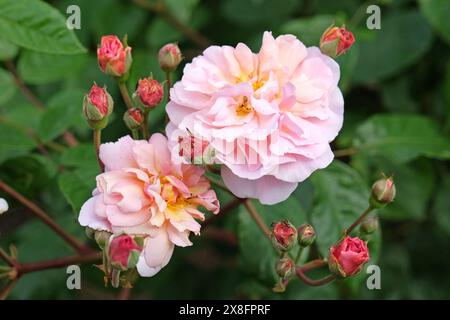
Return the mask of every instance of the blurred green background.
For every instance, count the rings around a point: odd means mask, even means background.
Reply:
[[[132,298],[245,298],[296,299],[424,299],[450,298],[450,177],[448,160],[450,156],[450,0],[335,1],[315,0],[137,0],[68,0],[43,2],[39,0],[0,0],[0,178],[43,207],[55,220],[80,239],[88,241],[76,219],[81,204],[89,197],[97,170],[89,129],[81,117],[82,98],[94,81],[107,86],[115,101],[114,117],[104,132],[104,141],[114,140],[128,133],[121,119],[125,108],[113,81],[99,71],[96,60],[96,48],[101,36],[106,34],[127,35],[134,59],[129,85],[132,91],[137,80],[152,73],[159,81],[164,80],[156,59],[157,50],[167,42],[177,41],[188,62],[202,51],[205,43],[234,45],[243,41],[257,52],[264,30],[271,30],[275,34],[292,33],[307,45],[318,45],[321,33],[333,22],[344,23],[355,34],[356,44],[348,53],[338,59],[342,72],[340,86],[345,96],[345,121],[343,129],[332,148],[350,150],[351,156],[340,157],[328,168],[315,173],[287,201],[275,206],[257,206],[267,222],[288,217],[296,226],[306,221],[314,224],[319,237],[310,255],[327,255],[327,248],[338,238],[339,232],[365,208],[371,183],[383,173],[395,175],[397,195],[395,203],[381,210],[381,230],[370,239],[371,263],[381,266],[381,290],[367,290],[365,283],[368,275],[364,272],[355,278],[316,288],[293,281],[284,294],[271,293],[276,278],[274,270],[275,256],[258,229],[243,208],[239,208],[216,223],[210,232],[194,239],[194,247],[176,249],[169,265],[153,278],[140,279],[132,292]],[[11,209],[0,217],[0,245],[5,249],[11,242],[17,246],[20,261],[27,262],[44,260],[72,254],[70,248],[19,204],[0,192],[9,202]],[[65,269],[32,273],[21,278],[9,297],[17,299],[40,298],[115,298],[118,290],[103,287],[102,272],[86,264],[82,269],[82,290],[67,290]],[[64,27],[67,6],[77,4],[81,10],[81,29],[70,32]],[[366,29],[366,6],[377,3],[381,9],[381,30]],[[19,91],[12,73],[14,67],[23,83],[41,100],[44,108],[38,109]],[[154,132],[163,129],[164,109],[162,105],[151,114],[151,127]],[[67,148],[61,136],[68,129],[82,143],[74,148]],[[194,40],[179,29],[181,23],[202,36]],[[38,142],[50,150],[47,156],[39,152]],[[220,241],[221,229],[234,241]],[[220,193],[222,207],[231,199]]]

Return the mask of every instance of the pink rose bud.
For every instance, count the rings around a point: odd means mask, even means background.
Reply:
[[[138,261],[141,252],[143,248],[143,238],[135,237],[134,238],[125,234],[113,237],[110,241],[108,249],[109,259],[112,267],[119,270],[123,271],[135,267]]]
[[[295,270],[295,264],[291,258],[287,257],[283,257],[276,262],[276,266],[275,266],[277,274],[282,278],[285,279],[290,277],[294,274]]]
[[[320,48],[323,53],[333,58],[335,58],[341,55],[347,51],[352,45],[355,41],[354,35],[344,27],[332,26],[326,29],[321,38],[320,43]]]
[[[185,162],[192,164],[196,164],[211,163],[213,156],[213,150],[210,146],[209,142],[205,140],[195,137],[191,134],[186,136],[182,136],[178,137],[179,149],[179,156],[184,158]]]
[[[141,110],[137,108],[133,108],[128,110],[124,113],[123,119],[126,125],[130,130],[134,130],[138,129],[141,125],[143,121],[143,115]]]
[[[305,247],[309,246],[315,241],[316,235],[314,228],[309,224],[303,224],[297,229],[298,233],[298,242],[300,246]]]
[[[97,50],[98,63],[100,68],[103,72],[107,74],[118,78],[122,77],[127,74],[132,64],[131,47],[128,46],[124,47],[121,41],[114,35],[108,35],[102,37],[100,46]]]
[[[340,242],[338,244],[331,247],[328,260],[330,271],[341,277],[347,277],[356,275],[362,268],[365,263],[370,260],[368,248],[366,242],[357,237],[353,238],[347,236]]]
[[[137,89],[134,95],[134,99],[144,108],[149,108],[151,109],[157,106],[162,100],[164,96],[164,92],[163,87],[159,82],[151,78],[145,78],[139,80]]]
[[[375,208],[380,208],[384,206],[389,203],[393,202],[396,194],[396,188],[392,177],[387,178],[383,178],[377,181],[373,184],[371,193],[370,204]]]
[[[375,216],[370,216],[366,218],[361,222],[360,229],[361,233],[366,235],[374,233],[379,227],[379,221],[378,216],[374,215]]]
[[[287,219],[282,221],[276,222],[272,224],[272,242],[274,247],[282,251],[287,251],[291,249],[294,245],[297,240],[297,230]]]
[[[182,56],[179,47],[174,43],[170,43],[165,45],[161,48],[159,52],[158,57],[159,64],[162,70],[166,72],[171,72],[175,70],[182,60]]]
[[[83,115],[93,129],[101,129],[105,127],[107,123],[107,117],[112,113],[113,107],[113,102],[112,98],[108,93],[105,88],[102,88],[94,84],[91,89],[89,93],[84,97],[83,106]]]

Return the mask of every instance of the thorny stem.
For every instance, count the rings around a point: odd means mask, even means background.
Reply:
[[[146,10],[153,12],[159,15],[163,18],[176,29],[182,33],[193,42],[200,47],[204,48],[210,45],[211,41],[194,29],[178,20],[166,7],[163,1],[159,0],[152,4],[144,0],[132,0],[135,4],[141,7]]]
[[[93,137],[95,149],[96,158],[100,168],[101,173],[102,172],[104,172],[104,165],[100,158],[100,154],[101,136],[101,129],[94,129],[93,132]]]
[[[271,232],[267,226],[266,225],[264,221],[261,217],[257,210],[252,203],[250,199],[246,199],[243,203],[250,215],[264,234],[270,241],[271,239]]]
[[[373,206],[369,206],[358,218],[351,226],[344,231],[344,234],[347,235],[351,233],[364,219],[371,211],[375,209]]]
[[[16,85],[28,101],[29,100],[37,109],[44,110],[44,103],[37,97],[33,93],[26,85],[20,77],[15,67],[13,62],[9,60],[4,62],[6,67],[13,77]],[[63,137],[68,146],[71,147],[78,145],[78,142],[74,135],[68,131],[63,132]]]
[[[91,250],[86,247],[80,242],[75,238],[69,234],[60,226],[52,220],[53,219],[39,207],[34,203],[22,195],[14,189],[2,181],[0,179],[0,189],[4,191],[28,208],[32,213],[46,224],[56,233],[64,240],[77,252],[81,254]]]

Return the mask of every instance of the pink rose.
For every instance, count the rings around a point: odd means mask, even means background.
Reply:
[[[153,134],[149,141],[141,140],[134,140],[126,136],[113,143],[102,144],[100,148],[100,158],[105,166],[105,172],[97,176],[97,187],[93,192],[93,196],[83,205],[79,217],[80,224],[96,230],[104,230],[114,233],[122,233],[144,237],[144,247],[137,264],[137,270],[141,276],[153,276],[169,262],[175,245],[183,247],[192,245],[189,236],[191,232],[200,234],[200,225],[195,219],[204,220],[204,214],[197,209],[201,206],[214,213],[219,213],[219,204],[214,191],[210,189],[209,181],[203,176],[204,170],[193,165],[183,164],[176,164],[171,161],[171,155],[167,145],[167,140],[162,134]]]
[[[331,247],[328,260],[329,266],[331,271],[343,277],[353,276],[358,273],[366,262],[370,260],[367,244],[362,240],[356,237],[354,238],[347,236],[341,242],[336,245]]]
[[[102,37],[100,46],[97,50],[97,54],[99,66],[102,71],[106,73],[115,77],[120,77],[127,73],[130,67],[132,62],[131,51],[131,47],[128,46],[124,48],[120,40],[114,35],[108,35]]]
[[[261,49],[256,55],[245,44],[239,43],[236,47],[224,46],[211,46],[185,66],[182,78],[170,91],[171,100],[166,107],[171,123],[165,128],[170,141],[178,141],[180,130],[189,131],[195,136],[208,142],[214,150],[216,162],[222,164],[222,177],[227,187],[237,196],[243,198],[256,198],[265,204],[273,204],[283,201],[294,191],[298,184],[316,170],[328,166],[334,158],[329,145],[341,128],[343,119],[343,97],[337,85],[340,76],[338,64],[315,47],[307,48],[293,35],[283,35],[274,39],[270,32],[265,32]]]

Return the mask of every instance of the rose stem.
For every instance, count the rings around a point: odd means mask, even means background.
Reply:
[[[250,215],[264,234],[270,241],[271,239],[271,235],[270,237],[271,232],[261,217],[257,210],[252,203],[250,199],[246,199],[244,202],[244,206],[245,206]]]
[[[369,206],[359,217],[349,228],[344,231],[344,234],[347,235],[351,233],[354,229],[354,228],[358,226],[362,221],[371,211],[375,209],[373,206]]]
[[[133,108],[133,104],[130,97],[128,90],[126,86],[126,83],[122,81],[118,81],[118,86],[122,97],[127,109],[131,109]]]
[[[311,279],[304,274],[301,268],[299,269],[297,269],[296,272],[297,276],[305,283],[311,286],[321,286],[327,284],[336,279],[336,276],[333,274],[331,274],[321,279],[317,280],[315,280]]]
[[[60,226],[53,221],[47,213],[46,213],[39,207],[31,201],[19,193],[7,184],[0,180],[0,188],[21,203],[26,207],[37,217],[41,220],[63,239],[77,252],[81,254],[91,250],[86,247],[75,238],[69,234]]]
[[[100,158],[99,151],[100,153],[101,137],[101,129],[94,129],[93,132],[93,137],[95,149],[96,158],[100,168],[101,173],[102,172],[104,172],[104,165]]]
[[[149,110],[144,110],[143,115],[143,121],[141,125],[141,129],[143,137],[146,140],[148,140],[150,135],[149,132],[148,124],[149,118]]]

